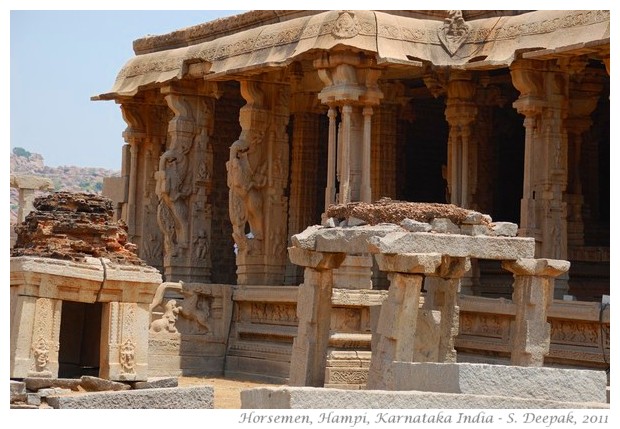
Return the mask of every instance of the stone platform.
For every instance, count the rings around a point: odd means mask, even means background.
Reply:
[[[242,409],[332,409],[336,407],[340,409],[604,409],[609,408],[609,404],[601,403],[565,402],[541,399],[465,394],[410,391],[349,390],[306,387],[282,387],[278,388],[261,388],[245,390],[241,392]]]
[[[589,403],[594,402],[605,403],[606,399],[607,376],[604,371],[566,369],[540,367],[528,367],[467,363],[447,363],[393,362],[388,370],[389,378],[388,390],[407,391],[411,390],[459,394],[528,398],[542,400]]]

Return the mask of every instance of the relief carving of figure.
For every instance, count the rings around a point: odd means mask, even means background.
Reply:
[[[38,373],[46,372],[46,368],[49,361],[49,346],[46,340],[41,337],[33,346],[34,368],[35,372]]]
[[[196,259],[205,259],[209,251],[209,243],[207,234],[205,230],[200,230],[197,237],[194,241],[194,251]]]
[[[133,373],[135,365],[135,346],[131,339],[128,339],[121,345],[119,357],[120,363],[124,373]]]
[[[192,288],[188,290],[183,289],[182,292],[184,299],[184,307],[181,312],[184,317],[197,323],[209,332],[211,331],[208,320],[211,315],[211,308],[213,304],[214,297],[208,291],[202,290],[199,288]]]
[[[177,253],[177,247],[187,248],[188,204],[188,199],[192,191],[191,174],[189,174],[189,160],[188,153],[191,147],[191,143],[184,145],[177,145],[173,142],[172,147],[161,155],[159,165],[158,178],[156,191],[160,201],[158,208],[158,222],[163,233],[166,251],[174,257]]]
[[[233,227],[233,236],[240,249],[244,249],[246,241],[245,226],[247,221],[250,226],[250,231],[255,239],[262,240],[264,236],[263,229],[263,197],[261,189],[266,185],[267,179],[265,172],[266,164],[261,165],[255,172],[248,159],[249,143],[245,140],[237,140],[230,146],[230,157],[226,165],[228,174],[227,181],[230,191],[229,213]],[[263,136],[259,133],[254,133],[259,135],[254,137],[259,139]]]
[[[165,311],[161,318],[153,321],[150,326],[150,332],[155,333],[164,331],[172,333],[177,333],[178,331],[175,325],[178,318],[178,314],[182,309],[182,307],[178,306],[176,300],[172,299],[167,302],[165,306]]]

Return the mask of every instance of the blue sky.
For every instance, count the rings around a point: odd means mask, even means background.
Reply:
[[[91,101],[89,97],[108,91],[113,85],[116,75],[126,61],[133,56],[132,41],[148,34],[163,34],[180,28],[202,23],[223,16],[228,16],[241,11],[128,11],[14,10],[10,12],[10,130],[10,148],[20,147],[43,155],[46,164],[51,166],[68,165],[87,166],[120,169],[121,157],[122,133],[126,126],[117,104],[112,101]]]

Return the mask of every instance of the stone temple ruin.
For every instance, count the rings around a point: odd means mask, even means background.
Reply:
[[[120,71],[112,89],[92,98],[118,102],[127,125],[121,176],[104,182],[104,196],[55,194],[38,199],[18,229],[11,259],[11,379],[17,408],[41,401],[58,408],[111,407],[119,394],[134,408],[181,407],[176,403],[151,401],[154,394],[175,384],[155,377],[210,375],[270,381],[284,386],[243,391],[243,408],[333,408],[335,403],[356,408],[608,408],[609,330],[609,11],[341,11],[254,11],[134,42],[135,54]],[[213,390],[175,388],[185,407],[213,407]],[[53,389],[108,390],[98,394],[68,395]],[[11,181],[27,195],[34,181]]]

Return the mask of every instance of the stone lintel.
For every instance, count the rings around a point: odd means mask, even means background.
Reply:
[[[549,277],[556,277],[568,271],[570,267],[570,262],[565,260],[545,259],[534,259],[525,258],[514,261],[502,261],[502,268],[511,272],[516,275]]]
[[[162,281],[161,274],[155,268],[146,266],[112,264],[109,260],[90,257],[86,257],[84,262],[78,262],[29,256],[12,257],[10,263],[11,287],[17,287],[19,295],[29,295],[47,298],[92,303],[96,301],[105,302],[124,302],[151,303],[156,290]]]
[[[110,302],[115,301],[122,302],[151,303],[156,290],[163,280],[161,274],[157,269],[147,266],[113,264],[108,260],[104,259],[105,269],[105,280],[100,295],[99,301],[104,302]]]
[[[320,252],[294,247],[289,247],[288,251],[291,262],[297,265],[318,270],[326,270],[335,269],[339,267],[346,257],[346,253]]]
[[[386,298],[388,293],[386,290],[343,289],[335,288],[332,291],[332,305],[339,306],[380,306]]]
[[[29,175],[10,175],[10,186],[16,188],[20,189],[43,190],[53,190],[54,188],[52,181],[50,179],[42,177]]]
[[[86,258],[85,262],[77,262],[35,257],[25,256],[23,257],[12,257],[10,261],[10,286],[17,289],[17,294],[47,298],[80,302],[92,303],[96,301],[98,292],[104,282],[104,271],[100,261],[95,258]]]
[[[535,250],[535,239],[528,237],[469,236],[457,234],[397,232],[393,232],[381,237],[369,237],[369,244],[367,252],[392,254],[401,253],[439,253],[454,257],[468,257],[481,259],[502,260],[514,260],[524,258],[533,258]],[[321,242],[317,238],[317,250],[322,249]]]
[[[413,274],[431,274],[437,272],[442,262],[442,255],[438,253],[430,253],[416,254],[410,253],[408,254],[376,254],[375,258],[381,271],[394,272]]]

